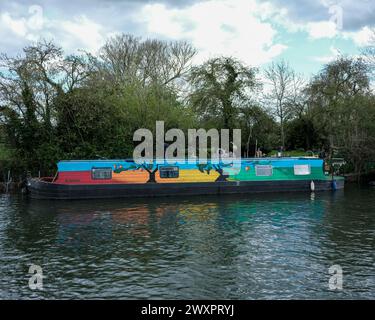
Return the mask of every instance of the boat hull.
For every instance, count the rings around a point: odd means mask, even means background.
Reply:
[[[59,199],[63,200],[76,199],[120,198],[175,196],[238,194],[269,192],[307,192],[311,191],[311,180],[247,181],[239,181],[231,182],[227,181],[213,182],[187,183],[166,183],[160,184],[156,183],[136,184],[119,184],[71,185],[53,183],[44,181],[40,179],[30,179],[28,182],[28,188],[29,194],[32,198],[41,199]],[[344,180],[338,179],[334,183],[330,180],[314,180],[315,191],[326,191],[344,188]]]

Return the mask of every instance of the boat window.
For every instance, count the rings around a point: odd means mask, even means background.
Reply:
[[[92,168],[92,179],[98,180],[111,179],[112,177],[112,168]]]
[[[167,167],[161,167],[159,168],[160,174],[160,178],[178,178],[179,176],[179,167],[175,166],[169,166]]]
[[[310,175],[311,173],[311,169],[310,165],[294,165],[294,174],[297,175]]]
[[[255,166],[256,176],[272,176],[272,165],[257,165]]]

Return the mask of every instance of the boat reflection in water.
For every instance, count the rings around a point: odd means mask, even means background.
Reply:
[[[216,247],[215,252],[220,251],[222,247],[232,246],[239,247],[244,237],[262,238],[262,229],[272,227],[275,231],[281,227],[289,228],[288,223],[290,219],[298,219],[297,213],[305,214],[310,211],[314,218],[323,217],[325,202],[312,200],[309,195],[294,195],[292,201],[284,196],[265,195],[250,196],[205,197],[203,203],[201,198],[154,199],[126,201],[98,201],[54,202],[30,202],[30,206],[37,208],[33,210],[54,218],[58,227],[56,238],[56,242],[67,250],[77,250],[87,248],[94,250],[99,250],[109,242],[121,241],[124,253],[136,244],[143,246],[150,242],[154,248],[167,246],[174,243],[173,239],[177,238],[184,245],[198,245],[203,251],[208,252]],[[340,194],[331,194],[328,198],[333,199]],[[225,234],[230,234],[231,238],[226,238]],[[139,253],[144,252],[144,248],[140,248]],[[51,203],[55,206],[51,211]]]

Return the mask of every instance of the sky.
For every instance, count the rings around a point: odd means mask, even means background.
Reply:
[[[66,54],[78,53],[80,48],[95,54],[108,38],[120,33],[128,33],[145,38],[156,38],[166,40],[187,40],[199,51],[194,61],[197,65],[208,58],[223,55],[236,57],[248,65],[263,68],[273,61],[284,59],[298,72],[308,76],[319,71],[325,63],[330,61],[340,54],[356,56],[360,54],[360,48],[366,45],[370,39],[371,29],[375,27],[375,0],[183,0],[77,0],[73,1],[49,0],[0,0],[0,52],[10,55],[16,55],[22,53],[22,48],[41,39],[53,40],[64,49]]]

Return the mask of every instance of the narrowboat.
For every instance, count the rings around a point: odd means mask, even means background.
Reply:
[[[344,187],[344,178],[326,174],[324,170],[324,161],[318,158],[306,157],[282,157],[278,158],[249,158],[238,160],[235,167],[233,163],[213,163],[209,162],[202,164],[197,161],[185,160],[177,160],[172,163],[162,161],[138,164],[131,160],[77,160],[61,161],[57,163],[58,170],[55,178],[32,178],[27,180],[27,188],[32,198],[47,199],[76,199],[134,197],[147,197],[189,195],[212,195],[269,192],[286,192],[336,190]]]

